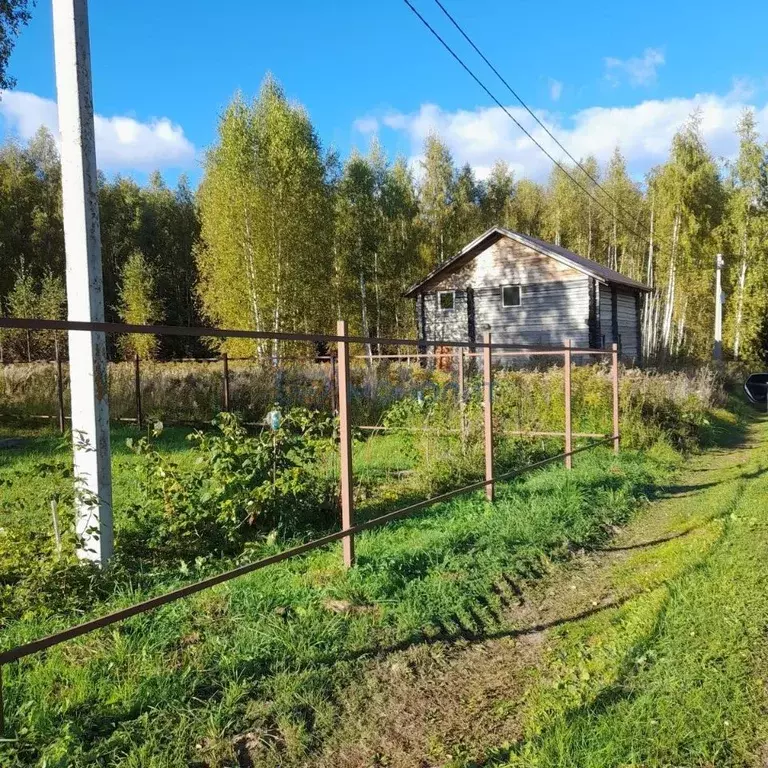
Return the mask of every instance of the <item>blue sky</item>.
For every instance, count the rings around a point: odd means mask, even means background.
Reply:
[[[435,41],[400,0],[269,3],[232,0],[217,4],[195,0],[91,0],[90,15],[99,162],[109,173],[124,172],[142,179],[156,166],[172,181],[182,170],[198,180],[203,150],[214,140],[217,116],[237,89],[252,96],[268,70],[280,80],[289,96],[306,106],[324,144],[345,154],[354,146],[364,148],[376,133],[389,151],[417,159],[423,138],[431,128],[441,131],[459,162],[471,162],[481,177],[498,156],[510,162],[518,174],[543,179],[549,165]],[[628,3],[586,2],[516,3],[493,0],[444,0],[445,4],[504,75],[577,156],[591,152],[604,160],[619,142],[636,177],[663,158],[672,133],[695,107],[702,109],[704,133],[716,154],[726,156],[734,152],[733,123],[744,106],[754,106],[761,126],[768,135],[768,63],[764,38],[768,20],[768,2],[745,0],[726,14],[722,3],[693,1]],[[42,122],[55,129],[55,88],[50,0],[39,0],[31,25],[22,32],[10,64],[18,86],[0,102],[3,131],[25,138]],[[414,0],[414,4],[440,29],[506,104],[514,103],[453,30],[432,0]]]

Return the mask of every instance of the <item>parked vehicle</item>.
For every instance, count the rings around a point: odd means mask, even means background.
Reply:
[[[750,375],[745,382],[744,387],[745,392],[749,400],[754,404],[768,404],[768,371],[761,373],[755,373]]]

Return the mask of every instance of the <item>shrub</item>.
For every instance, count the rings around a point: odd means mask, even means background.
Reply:
[[[192,460],[183,467],[157,450],[149,436],[128,444],[141,459],[137,471],[145,499],[128,510],[141,537],[158,554],[186,558],[216,551],[230,553],[238,551],[249,537],[275,529],[292,534],[324,523],[328,513],[337,505],[335,485],[329,473],[320,471],[334,445],[333,420],[305,409],[293,409],[284,416],[276,429],[249,434],[238,417],[224,412],[213,421],[216,432],[195,431],[190,436]]]
[[[381,423],[390,429],[399,430],[413,455],[418,480],[430,494],[478,481],[483,475],[484,454],[482,426],[482,382],[476,374],[467,381],[467,400],[462,413],[454,387],[438,388],[434,379],[425,383],[417,395],[406,396],[386,411]],[[661,373],[627,370],[622,373],[620,395],[622,444],[627,448],[645,450],[662,443],[683,452],[697,447],[702,441],[712,407],[721,401],[724,384],[722,376],[713,369],[703,369],[694,373]],[[493,416],[494,420],[494,461],[497,474],[502,474],[563,451],[563,438],[514,437],[514,431],[562,431],[564,427],[564,393],[562,367],[553,366],[545,369],[529,370],[498,369],[494,374]],[[575,366],[572,373],[572,411],[574,431],[607,435],[612,433],[612,387],[609,367],[603,365]]]
[[[55,539],[49,531],[31,528],[17,521],[0,528],[0,626],[9,619],[17,618],[23,614],[40,614],[63,613],[86,610],[95,600],[105,597],[109,591],[104,575],[95,564],[77,559],[75,555],[75,539],[71,530],[64,530],[61,553],[57,549]]]

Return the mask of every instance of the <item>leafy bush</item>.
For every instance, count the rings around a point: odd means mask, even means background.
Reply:
[[[421,390],[402,399],[387,410],[382,420],[383,426],[401,433],[413,456],[418,480],[427,492],[435,493],[482,479],[484,460],[482,421],[482,383],[479,375],[469,376],[466,385],[467,401],[461,410],[456,388],[449,386],[438,387],[434,380],[424,382]],[[715,370],[703,369],[694,373],[658,373],[633,370],[624,371],[621,378],[620,397],[622,443],[625,448],[647,450],[661,443],[685,452],[699,446],[709,424],[711,408],[721,400],[724,383],[721,375]],[[561,432],[564,428],[564,392],[562,367],[552,367],[534,370],[498,369],[494,374],[493,410],[494,428],[494,462],[498,475],[564,451],[563,438],[549,438],[514,436],[516,431]],[[572,373],[572,411],[574,432],[610,435],[612,431],[612,386],[609,367],[603,365],[575,366]]]
[[[222,412],[214,421],[215,433],[196,431],[190,435],[192,461],[183,467],[157,450],[150,435],[128,445],[141,460],[137,468],[138,479],[142,486],[144,499],[129,510],[141,538],[157,554],[185,558],[216,551],[229,553],[238,551],[248,537],[274,529],[294,535],[300,530],[322,525],[336,505],[336,489],[331,476],[318,470],[334,447],[333,420],[305,409],[293,409],[282,418],[277,428],[250,435],[236,415]]]
[[[0,627],[9,619],[31,614],[42,615],[85,610],[96,599],[102,599],[110,592],[100,569],[91,562],[78,560],[75,554],[75,540],[72,530],[63,532],[61,551],[59,552],[53,535],[48,531],[30,528],[17,521],[0,528]]]

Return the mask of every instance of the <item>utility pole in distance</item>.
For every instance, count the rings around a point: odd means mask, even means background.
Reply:
[[[722,309],[723,305],[722,282],[722,268],[724,265],[724,260],[722,254],[717,254],[716,259],[715,311],[715,320],[714,337],[713,356],[716,361],[722,360]]]
[[[87,0],[53,0],[53,20],[56,78],[61,151],[63,218],[65,238],[68,317],[70,321],[104,322],[104,309],[97,179]],[[104,333],[70,331],[68,335],[70,363],[71,412],[75,490],[76,531],[79,542],[78,556],[105,565],[111,556],[113,548],[112,500],[106,342]]]

